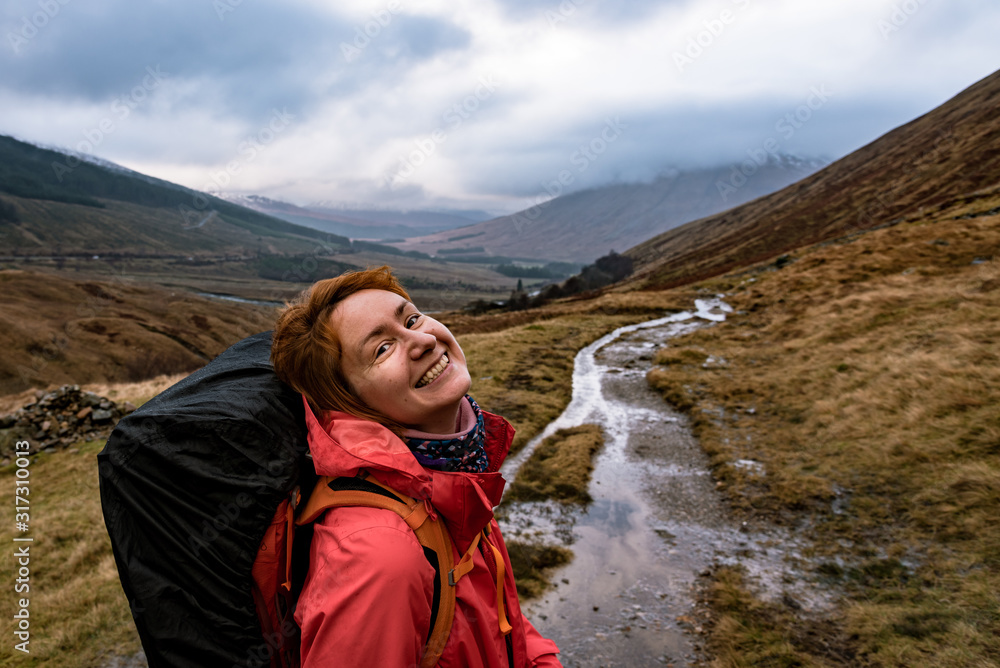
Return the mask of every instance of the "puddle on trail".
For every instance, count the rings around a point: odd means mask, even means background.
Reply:
[[[697,313],[686,312],[617,330],[577,353],[573,379],[573,398],[564,413],[503,467],[509,481],[537,444],[558,429],[586,423],[599,423],[605,431],[605,448],[597,455],[590,491],[595,501],[584,510],[555,503],[507,503],[498,514],[506,537],[570,545],[575,560],[552,573],[553,588],[541,599],[525,603],[523,608],[540,632],[558,643],[565,666],[695,666],[697,651],[693,627],[694,588],[697,574],[714,563],[742,563],[764,588],[786,589],[790,538],[745,533],[728,516],[709,472],[707,459],[688,429],[686,417],[670,408],[644,380],[654,354],[668,339],[723,319],[730,308],[719,300],[697,300]]]

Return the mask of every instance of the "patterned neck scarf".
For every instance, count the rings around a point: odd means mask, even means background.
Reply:
[[[406,443],[420,464],[427,468],[450,472],[460,471],[467,472],[485,472],[488,464],[485,448],[485,430],[482,412],[471,396],[465,395],[476,417],[476,424],[470,431],[455,438],[437,440],[405,436]]]

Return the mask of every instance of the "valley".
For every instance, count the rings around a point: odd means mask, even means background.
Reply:
[[[218,200],[189,228],[179,207],[192,193],[128,175],[102,180],[82,165],[65,184],[45,183],[29,149],[5,142],[8,155],[27,152],[21,181],[3,181],[0,274],[0,392],[6,409],[16,409],[61,384],[77,384],[115,401],[138,405],[242,338],[270,327],[279,305],[312,282],[354,267],[392,264],[420,307],[433,312],[455,332],[467,356],[477,402],[509,419],[517,431],[507,473],[521,491],[496,511],[508,522],[528,610],[563,639],[568,666],[644,660],[675,666],[942,667],[995,666],[1000,652],[1000,524],[1000,352],[996,331],[1000,316],[1000,76],[997,72],[908,124],[781,190],[668,229],[622,251],[635,268],[623,281],[528,308],[500,307],[481,314],[462,308],[468,301],[506,299],[519,281],[495,271],[485,227],[436,232],[483,261],[338,237]],[[102,522],[93,457],[103,443],[83,440],[32,455],[33,509],[46,519],[34,536],[39,547],[35,666],[142,666],[142,655]],[[533,478],[524,471],[547,436],[558,436],[543,452],[566,469]],[[11,430],[3,429],[1,479],[12,483]],[[639,553],[652,576],[610,565]],[[682,326],[680,313],[697,306],[708,326]],[[548,210],[579,211],[570,194]],[[630,199],[625,187],[604,213]],[[510,261],[531,264],[512,244]],[[544,282],[524,277],[525,291]],[[622,327],[620,341],[602,339]]]

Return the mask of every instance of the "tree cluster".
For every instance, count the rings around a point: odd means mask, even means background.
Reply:
[[[467,305],[464,309],[475,316],[494,310],[516,311],[539,307],[554,299],[571,296],[601,288],[624,279],[633,272],[633,263],[631,258],[616,253],[612,250],[609,254],[597,259],[593,264],[585,266],[578,274],[571,277],[561,284],[552,284],[542,289],[537,295],[529,296],[524,290],[520,279],[507,302],[490,302],[483,300],[478,300]]]
[[[597,259],[593,264],[585,266],[579,274],[571,277],[561,284],[550,285],[541,292],[540,296],[546,300],[570,296],[601,288],[624,279],[633,272],[633,263],[630,257],[618,254],[612,250],[609,254]]]

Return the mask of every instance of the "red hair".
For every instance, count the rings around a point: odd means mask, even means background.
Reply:
[[[377,268],[345,273],[338,277],[319,281],[287,306],[279,317],[274,329],[271,351],[271,360],[278,378],[306,397],[314,411],[335,410],[378,422],[398,432],[403,427],[362,403],[343,374],[340,362],[341,348],[338,332],[331,326],[330,317],[339,303],[361,290],[372,289],[389,291],[410,300],[409,296],[387,265]]]

